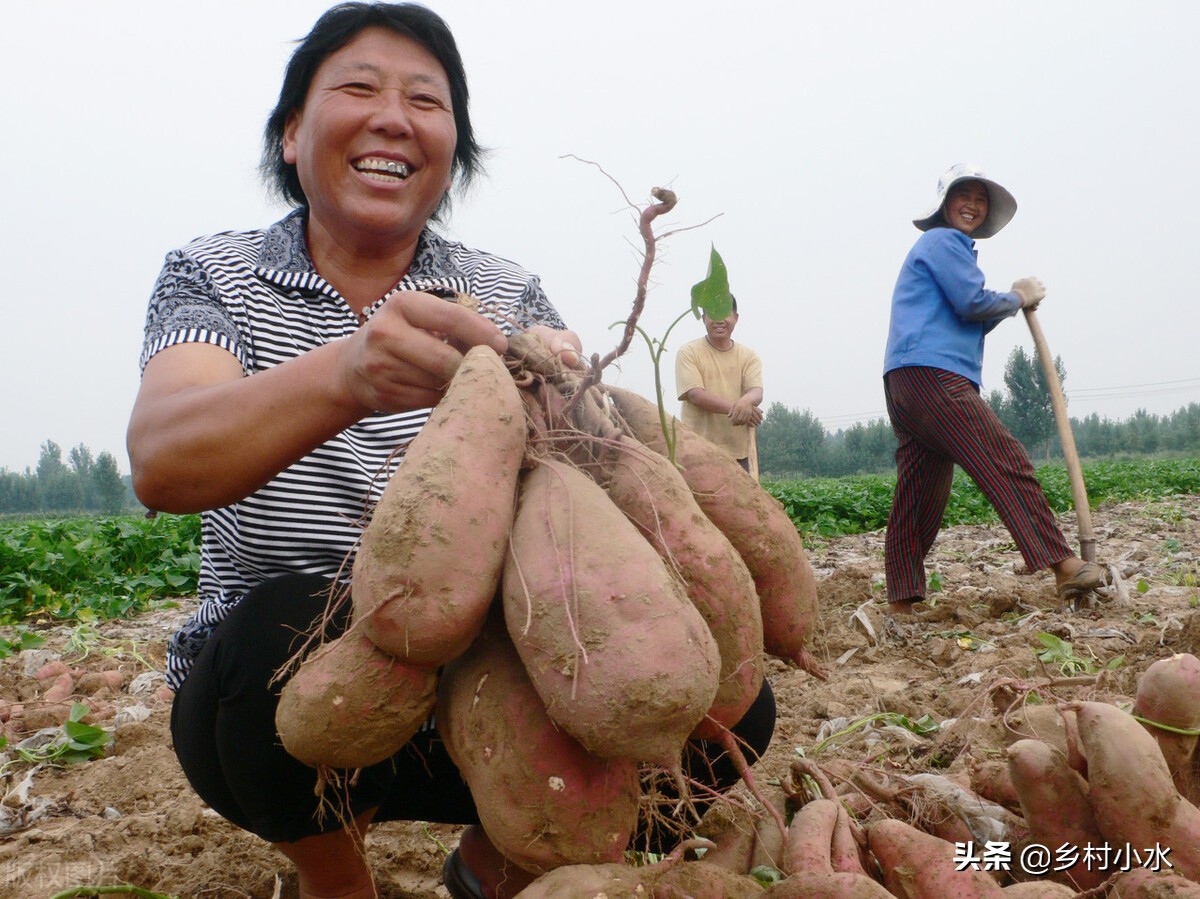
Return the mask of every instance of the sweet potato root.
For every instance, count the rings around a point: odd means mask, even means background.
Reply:
[[[1008,748],[1007,757],[1009,771],[1032,842],[1047,847],[1052,851],[1063,845],[1077,847],[1102,844],[1104,839],[1089,805],[1087,782],[1068,765],[1064,754],[1043,741],[1030,739],[1017,741]],[[1108,871],[1094,861],[1090,865],[1081,852],[1078,862],[1065,870],[1048,872],[1050,878],[1081,890],[1094,888],[1108,877]]]
[[[1066,899],[1077,895],[1076,891],[1067,885],[1050,881],[1028,881],[1010,885],[1003,888],[1004,899]]]
[[[833,873],[831,853],[834,831],[837,824],[839,807],[837,802],[823,798],[810,801],[796,811],[789,826],[783,870],[788,875],[802,872]]]
[[[384,760],[399,750],[428,718],[434,706],[437,670],[408,665],[379,650],[369,639],[354,629],[311,652],[283,687],[276,713],[276,726],[286,751],[307,765],[354,769],[371,765]]]
[[[763,680],[763,637],[762,622],[754,582],[736,550],[700,508],[682,476],[664,457],[649,450],[629,437],[621,437],[608,459],[610,464],[596,476],[612,500],[681,577],[689,598],[703,617],[716,642],[721,662],[720,683],[714,703],[692,736],[701,739],[713,739],[739,721],[758,696]]]
[[[824,673],[806,648],[816,620],[817,604],[815,578],[798,532],[780,503],[771,496],[730,456],[674,418],[671,422],[676,432],[676,460],[700,507],[736,548],[754,579],[761,607],[766,652],[794,662],[811,673],[823,677]],[[657,452],[667,453],[657,407],[633,392],[605,386],[636,439]]]
[[[770,886],[763,894],[763,899],[892,899],[893,895],[879,883],[863,874],[847,872],[819,872],[805,871],[791,875],[784,880]]]
[[[724,869],[703,861],[686,861],[672,857],[654,864],[638,867],[620,864],[563,867],[542,876],[520,893],[520,899],[623,899],[630,897],[649,899],[748,899],[764,895],[763,888],[752,878],[735,875]]]
[[[519,893],[520,899],[596,899],[601,896],[618,897],[651,896],[650,890],[641,875],[641,870],[624,864],[610,863],[601,865],[575,865],[562,867],[541,876]]]
[[[960,871],[955,868],[955,844],[926,833],[898,819],[883,819],[872,824],[867,830],[870,851],[877,859],[883,872],[885,886],[893,895],[910,899],[977,899],[1002,896],[1001,887],[988,873],[970,868]]]
[[[1134,713],[1158,743],[1177,788],[1194,802],[1200,796],[1196,775],[1196,749],[1200,731],[1200,659],[1189,653],[1178,653],[1150,665],[1139,679]]]
[[[433,413],[411,445],[387,486],[365,531],[354,562],[352,588],[354,616],[374,643],[388,653],[412,663],[429,666],[441,665],[463,652],[478,633],[497,590],[514,509],[517,479],[525,449],[526,421],[518,389],[501,359],[492,349],[481,346],[470,350]]]
[[[589,750],[601,756],[655,763],[677,771],[684,743],[711,706],[718,687],[720,657],[709,629],[661,558],[595,482],[571,465],[546,459],[523,477],[502,588],[506,626],[551,717]]]
[[[1142,851],[1158,846],[1170,850],[1170,859],[1177,873],[1194,880],[1200,877],[1200,811],[1178,793],[1157,742],[1132,716],[1113,705],[1099,702],[1071,702],[1063,706],[1073,711],[1087,761],[1090,804],[1098,826],[1110,845],[1120,849],[1129,846]]]
[[[1168,872],[1156,872],[1143,868],[1138,868],[1120,875],[1116,878],[1108,895],[1113,899],[1200,899],[1200,884]]]
[[[592,754],[552,722],[527,675],[499,617],[488,624],[466,653],[445,667],[437,694],[436,719],[448,751],[472,791],[482,825],[497,848],[514,863],[535,874],[566,865],[618,862],[622,857],[637,821],[639,790],[637,762],[603,759]]]

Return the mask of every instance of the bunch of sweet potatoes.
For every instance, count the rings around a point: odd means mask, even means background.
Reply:
[[[681,759],[688,738],[720,739],[739,720],[761,691],[764,651],[817,670],[805,647],[816,613],[815,583],[797,532],[781,506],[736,464],[678,425],[682,450],[674,466],[661,452],[662,435],[642,428],[646,401],[583,382],[533,341],[514,340],[506,358],[483,346],[472,349],[388,484],[363,533],[351,576],[352,615],[345,635],[307,654],[284,684],[276,722],[283,744],[294,756],[316,767],[355,768],[379,762],[402,747],[436,707],[437,726],[478,803],[489,836],[515,862],[535,874],[574,864],[618,860],[632,837],[640,795],[639,765],[671,771],[682,788]]]

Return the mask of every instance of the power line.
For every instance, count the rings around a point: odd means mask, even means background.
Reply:
[[[1158,382],[1150,382],[1141,384],[1119,385],[1110,387],[1094,388],[1081,388],[1070,391],[1072,394],[1091,393],[1102,391],[1121,391],[1146,387],[1156,387],[1177,384],[1200,384],[1200,378],[1191,378],[1189,379],[1183,379]],[[1115,393],[1106,395],[1120,395]]]

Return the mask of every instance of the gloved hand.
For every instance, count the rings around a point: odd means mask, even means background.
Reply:
[[[1047,293],[1043,284],[1037,277],[1027,277],[1017,280],[1012,287],[1012,292],[1016,293],[1021,299],[1021,309],[1036,309]]]

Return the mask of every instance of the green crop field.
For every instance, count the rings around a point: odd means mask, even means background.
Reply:
[[[0,627],[52,620],[79,621],[128,616],[175,597],[195,594],[199,564],[199,519],[195,516],[159,516],[151,520],[135,516],[0,520]],[[885,527],[895,481],[891,476],[853,476],[837,479],[767,480],[763,486],[780,501],[805,538],[836,537]],[[1185,493],[1200,493],[1200,459],[1146,460],[1085,464],[1085,479],[1092,505],[1135,499],[1152,499]],[[994,511],[969,479],[957,472],[945,525],[996,522]],[[1037,472],[1053,508],[1062,513],[1074,505],[1065,467],[1048,465]],[[0,635],[0,651],[13,642]]]
[[[806,535],[838,536],[875,530],[886,526],[895,482],[895,476],[870,475],[830,479],[764,481],[763,486],[782,503],[799,530]],[[1083,466],[1084,479],[1092,508],[1108,502],[1157,498],[1179,494],[1200,493],[1200,459],[1148,459],[1144,460],[1090,463]],[[949,503],[944,522],[946,526],[995,522],[998,516],[973,482],[957,469]],[[1057,512],[1069,511],[1074,507],[1067,469],[1062,465],[1047,465],[1038,469],[1037,474],[1052,508]]]

